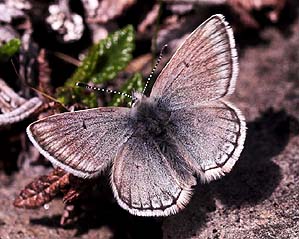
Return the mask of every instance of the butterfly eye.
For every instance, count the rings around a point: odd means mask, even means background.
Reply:
[[[133,108],[138,100],[137,98],[133,97],[131,103],[131,104]]]

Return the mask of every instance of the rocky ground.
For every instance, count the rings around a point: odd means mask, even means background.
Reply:
[[[240,73],[235,94],[231,98],[244,114],[247,122],[248,130],[244,151],[230,174],[220,180],[204,185],[199,183],[191,200],[186,209],[177,215],[158,219],[133,217],[119,207],[111,195],[108,183],[103,176],[99,181],[105,196],[97,200],[91,200],[75,223],[62,227],[59,222],[63,209],[63,204],[60,198],[56,199],[45,207],[35,210],[28,210],[15,208],[12,203],[22,188],[35,177],[46,173],[50,169],[41,166],[24,163],[21,169],[9,174],[0,171],[0,239],[16,238],[91,238],[163,238],[167,239],[210,238],[227,238],[294,239],[299,238],[299,16],[299,3],[294,3],[292,8],[282,14],[282,19],[278,24],[265,26],[261,30],[237,34],[237,40],[240,58]],[[12,138],[8,143],[5,137],[13,132],[3,131],[1,135],[1,160],[5,157],[18,157],[13,151],[15,146]],[[10,146],[10,154],[5,152]]]

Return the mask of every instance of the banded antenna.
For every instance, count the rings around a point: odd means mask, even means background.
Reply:
[[[153,75],[157,68],[157,67],[161,60],[163,56],[163,53],[165,49],[168,45],[166,43],[162,48],[161,50],[158,58],[149,76],[147,79],[145,86],[142,92],[143,96],[145,92],[145,90],[146,90],[149,83],[152,78]]]
[[[122,95],[131,99],[131,100],[135,100],[132,96],[125,93],[113,90],[106,89],[93,86],[91,86],[87,84],[81,82],[77,82],[76,85],[76,86],[97,91],[111,93],[115,94]],[[144,94],[146,89],[155,71],[163,56],[163,53],[165,49],[167,46],[167,44],[165,44],[162,48],[160,52],[159,56],[148,78],[147,79],[145,86],[142,92],[143,96]]]
[[[91,86],[87,84],[81,82],[77,82],[76,85],[77,86],[82,87],[84,88],[93,90],[103,92],[111,93],[115,94],[122,95],[131,99],[133,99],[132,96],[131,96],[126,93],[121,92],[113,90],[106,89],[93,86]]]

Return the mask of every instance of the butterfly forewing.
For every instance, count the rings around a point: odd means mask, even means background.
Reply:
[[[246,132],[245,120],[240,111],[234,106],[232,104],[225,101],[217,101],[204,104],[198,107],[180,109],[172,113],[170,123],[167,128],[168,133],[171,135],[180,149],[182,154],[187,155],[186,159],[193,167],[198,174],[200,174],[203,181],[210,181],[220,177],[227,173],[231,170],[238,158],[243,148]]]
[[[175,170],[174,165],[170,163],[164,156],[155,140],[146,135],[145,137],[134,136],[130,138],[119,153],[114,162],[111,177],[114,193],[120,205],[134,215],[145,216],[166,216],[175,213],[184,207],[188,202],[191,195],[191,187],[197,183],[191,172],[187,170],[181,173],[183,166],[180,170]],[[176,164],[180,166],[180,161],[177,161]]]
[[[151,96],[160,98],[163,103],[171,110],[194,106],[204,102],[215,100],[233,92],[238,71],[237,55],[232,31],[222,15],[214,15],[202,24],[190,35],[176,52],[169,62],[162,71],[155,83],[152,90]]]
[[[129,108],[118,108],[107,107],[60,114],[49,117],[35,122],[28,126],[27,131],[29,138],[44,156],[54,164],[79,177],[91,177],[95,176],[107,166],[115,156],[118,150],[132,134],[133,130],[129,123]]]

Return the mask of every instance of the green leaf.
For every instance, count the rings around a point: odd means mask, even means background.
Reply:
[[[128,26],[114,33],[109,35],[106,39],[101,40],[98,44],[92,46],[87,55],[72,77],[68,80],[67,85],[73,85],[77,82],[87,83],[91,81],[96,84],[98,84],[114,79],[119,72],[125,68],[132,58],[132,52],[134,49],[134,40],[135,40],[133,27],[129,24]]]
[[[141,92],[142,91],[144,86],[143,83],[142,75],[139,73],[135,73],[121,88],[120,92],[125,93],[131,95],[131,94],[134,90],[137,91]],[[113,98],[109,105],[112,106],[119,106],[125,104],[123,103],[127,103],[127,104],[131,102],[131,99],[123,95],[121,95],[116,94]]]
[[[12,56],[17,52],[19,51],[21,45],[21,41],[20,40],[15,38],[16,39],[12,39],[6,43],[4,45],[0,46],[0,60],[3,61],[7,60],[8,59]]]
[[[80,90],[75,86],[77,82],[87,83],[91,81],[96,84],[99,84],[114,79],[121,70],[123,70],[132,59],[132,53],[135,47],[134,43],[135,39],[133,26],[129,25],[128,26],[111,34],[106,38],[91,47],[81,65],[77,69],[71,78],[66,81],[65,86],[57,89],[57,96],[60,102],[64,104],[69,105],[75,102],[87,103],[87,106],[92,107],[97,107],[95,94],[89,96],[82,94],[82,89]]]

